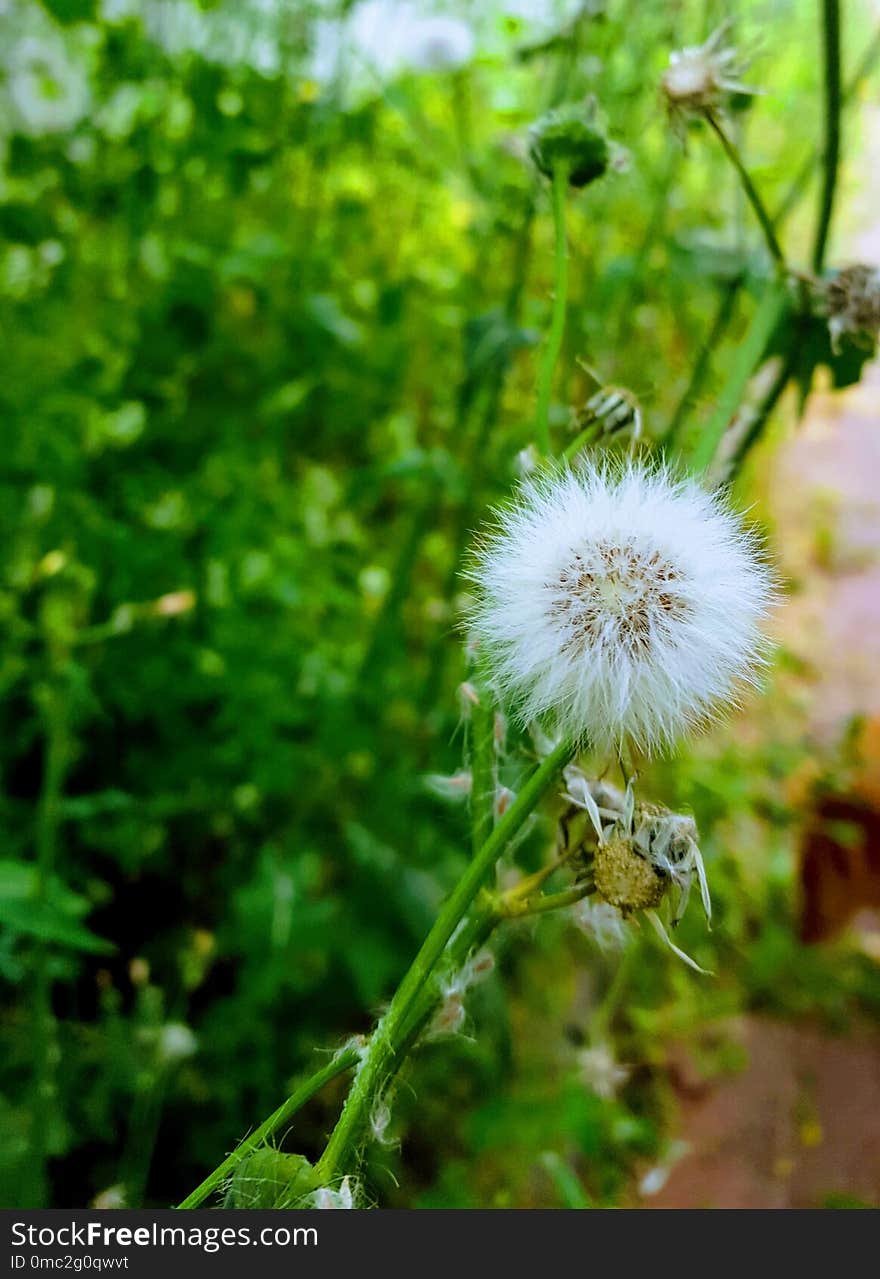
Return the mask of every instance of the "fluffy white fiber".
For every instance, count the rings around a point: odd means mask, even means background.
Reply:
[[[632,463],[617,470],[604,467],[560,471],[524,483],[513,505],[499,512],[497,526],[479,545],[469,575],[478,589],[469,629],[502,697],[515,707],[523,723],[550,717],[560,731],[600,748],[617,747],[627,738],[645,751],[665,746],[733,700],[738,683],[749,681],[761,659],[760,624],[772,597],[771,576],[747,530],[722,497],[710,495],[695,482]]]

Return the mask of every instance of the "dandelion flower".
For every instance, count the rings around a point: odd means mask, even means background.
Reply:
[[[626,739],[646,751],[669,745],[685,731],[705,721],[734,697],[738,683],[751,679],[762,657],[759,625],[772,597],[770,573],[759,557],[754,539],[721,497],[707,493],[694,481],[632,463],[620,469],[597,467],[561,471],[523,484],[514,503],[499,514],[497,528],[483,540],[469,573],[478,590],[470,619],[471,633],[502,696],[514,706],[522,723],[549,718],[555,730],[599,749],[621,748]]]

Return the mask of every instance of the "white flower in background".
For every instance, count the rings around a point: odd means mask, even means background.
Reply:
[[[475,40],[473,31],[464,21],[450,16],[438,15],[421,19],[414,25],[409,53],[409,59],[413,68],[424,72],[453,70],[465,65],[472,60],[475,50]]]
[[[60,132],[75,126],[87,112],[90,104],[90,94],[86,69],[69,55],[62,40],[47,32],[46,36],[29,35],[13,43],[8,52],[6,88],[13,125],[21,131],[34,136]]]
[[[365,0],[353,10],[348,33],[353,53],[368,64],[383,78],[390,77],[406,69],[429,72],[455,69],[468,63],[475,54],[475,38],[472,29],[461,19],[447,15],[425,13],[423,6],[396,0]]]
[[[618,1063],[610,1046],[604,1042],[580,1051],[577,1059],[582,1081],[599,1097],[606,1100],[613,1099],[628,1079],[630,1072],[628,1068]]]
[[[497,528],[484,539],[469,574],[478,589],[470,618],[471,633],[502,694],[514,705],[523,723],[547,715],[558,730],[601,749],[620,748],[626,738],[645,750],[671,744],[681,733],[707,719],[734,696],[737,682],[751,679],[761,651],[760,625],[773,593],[769,571],[759,558],[754,541],[722,498],[708,494],[695,482],[632,463],[624,468],[587,467],[525,482],[515,503],[499,513]]]
[[[166,1064],[173,1064],[193,1056],[198,1051],[198,1041],[193,1031],[184,1023],[169,1022],[162,1026],[158,1038],[158,1054],[161,1061]]]

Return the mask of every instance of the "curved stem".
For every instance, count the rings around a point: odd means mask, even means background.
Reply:
[[[779,270],[784,270],[786,266],[785,257],[775,232],[772,220],[751,178],[742,161],[738,149],[713,112],[707,110],[706,119],[718,137],[726,154],[736,169],[746,196],[753,209],[760,225],[767,247]]]
[[[551,326],[540,370],[535,425],[536,445],[545,456],[550,454],[549,410],[554,373],[561,349],[565,328],[568,282],[568,256],[565,225],[565,204],[568,186],[568,170],[562,165],[554,170],[552,185],[552,200],[555,241],[555,261],[554,300]]]
[[[541,763],[528,780],[513,803],[467,868],[444,906],[374,1033],[340,1117],[317,1168],[321,1181],[328,1184],[351,1157],[359,1144],[375,1096],[381,1091],[391,1060],[398,1051],[397,1044],[410,1013],[429,980],[449,941],[480,889],[488,872],[544,796],[574,753],[574,744],[564,739]]]
[[[239,1144],[233,1152],[194,1190],[177,1206],[179,1210],[196,1208],[219,1187],[242,1158],[266,1140],[332,1079],[355,1066],[360,1056],[357,1048],[347,1048],[338,1053],[328,1064],[309,1078],[253,1132]]]
[[[825,143],[823,155],[823,182],[813,255],[813,269],[816,274],[822,271],[832,217],[839,165],[841,141],[841,53],[839,0],[822,0],[823,24],[825,109]]]

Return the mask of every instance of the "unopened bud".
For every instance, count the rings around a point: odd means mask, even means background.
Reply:
[[[571,187],[581,188],[602,176],[608,169],[611,157],[610,146],[595,103],[591,100],[586,104],[569,104],[548,112],[533,125],[530,131],[530,156],[541,174],[551,178],[558,172],[564,172]]]

